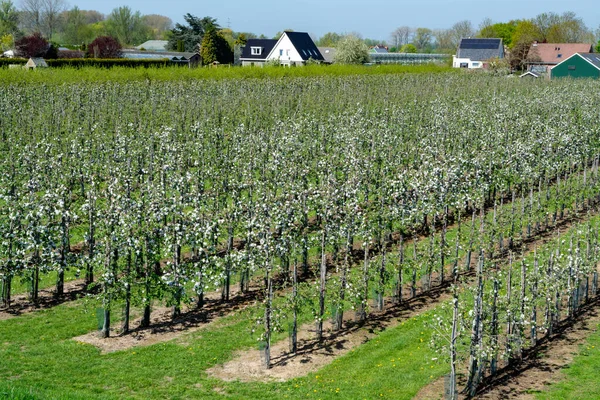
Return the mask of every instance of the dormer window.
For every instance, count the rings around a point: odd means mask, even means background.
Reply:
[[[261,55],[262,53],[262,47],[253,47],[255,46],[251,47],[251,55]]]

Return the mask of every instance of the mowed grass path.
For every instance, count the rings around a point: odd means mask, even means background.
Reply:
[[[547,391],[537,394],[538,399],[558,400],[561,399],[586,399],[593,400],[600,399],[600,384],[598,383],[600,368],[600,324],[596,328],[596,332],[587,339],[587,343],[581,346],[580,351],[568,368],[563,369],[564,378],[551,386]]]
[[[0,398],[21,399],[200,399],[223,398],[250,399],[311,398],[317,399],[364,398],[411,399],[424,385],[446,373],[447,366],[431,363],[435,355],[428,345],[431,332],[425,328],[424,320],[432,317],[430,313],[405,321],[396,327],[383,332],[374,339],[355,349],[314,374],[281,383],[262,383],[224,382],[208,376],[204,370],[232,358],[236,350],[256,347],[256,339],[250,335],[248,322],[238,314],[223,318],[213,325],[169,342],[102,355],[95,347],[75,342],[71,338],[98,328],[90,306],[84,299],[53,308],[6,320],[0,322]],[[278,339],[287,340],[282,333]]]

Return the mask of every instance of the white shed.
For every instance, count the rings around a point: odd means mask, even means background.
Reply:
[[[49,67],[48,66],[46,62],[43,58],[30,58],[23,68],[28,69],[45,68]]]

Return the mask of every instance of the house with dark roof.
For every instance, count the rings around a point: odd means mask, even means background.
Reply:
[[[248,39],[245,46],[242,48],[242,52],[240,59],[242,66],[262,66],[267,60],[267,58],[278,41],[274,39]]]
[[[466,68],[470,69],[483,68],[487,67],[488,61],[492,59],[500,59],[504,58],[504,47],[501,39],[497,38],[477,39],[463,38],[460,43],[456,55],[453,56],[453,68]]]
[[[325,59],[307,32],[284,32],[275,45],[267,59],[278,59],[282,65],[288,66],[297,65],[303,65],[310,59],[320,62],[326,61]]]
[[[550,72],[551,79],[571,77],[569,78],[589,78],[600,79],[600,53],[577,53],[551,68],[551,74]]]
[[[540,43],[534,42],[530,48],[526,59],[527,69],[529,71],[539,74],[549,73],[550,69],[564,60],[570,57],[576,53],[589,53],[593,52],[593,47],[591,44],[577,43]]]
[[[323,63],[325,59],[307,32],[289,32],[285,31],[278,40],[258,39],[250,39],[243,48],[240,60],[244,66],[252,65],[255,66],[262,66],[265,62],[273,60],[278,60],[281,65],[288,66],[303,65],[311,59]]]

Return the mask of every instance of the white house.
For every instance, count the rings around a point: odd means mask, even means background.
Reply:
[[[489,39],[478,39],[462,38],[458,48],[457,54],[453,56],[453,68],[466,68],[470,69],[485,68],[489,60],[497,58],[499,59],[504,58],[504,49],[502,39],[493,38]]]
[[[303,65],[310,59],[321,62],[325,61],[325,59],[307,32],[284,32],[278,40],[260,39],[252,39],[248,40],[243,50],[240,59],[243,66],[262,66],[266,62],[272,60],[278,60],[283,66]]]
[[[278,59],[282,65],[288,66],[295,65],[303,65],[310,59],[321,62],[326,61],[309,35],[305,32],[284,32],[277,42],[267,58],[269,60]]]

